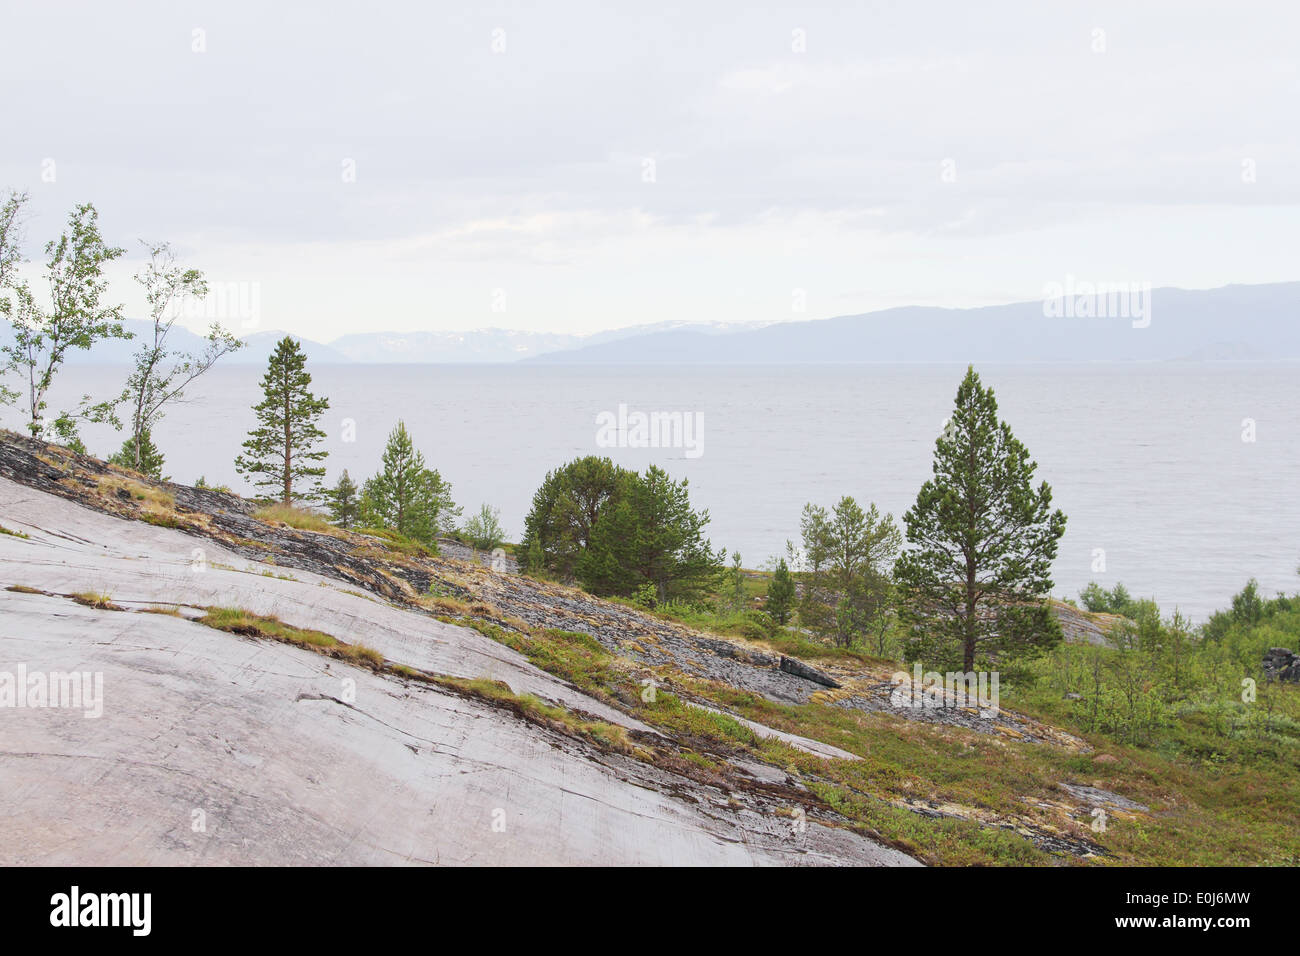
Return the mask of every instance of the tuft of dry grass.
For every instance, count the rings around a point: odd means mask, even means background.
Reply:
[[[382,669],[385,659],[379,651],[362,644],[347,644],[324,632],[294,627],[275,618],[236,608],[209,608],[198,622],[217,629],[246,636],[271,639],[319,651],[375,669]]]
[[[124,476],[109,475],[98,477],[96,484],[101,497],[127,499],[140,503],[141,509],[157,514],[173,514],[175,509],[175,497],[164,490]]]
[[[336,529],[320,514],[309,509],[281,503],[274,503],[263,506],[253,513],[253,517],[268,524],[276,524],[285,525],[296,529],[317,532],[331,532]]]
[[[110,594],[97,592],[85,591],[71,595],[72,600],[81,605],[97,609],[121,611],[125,609],[113,603]]]
[[[550,704],[531,694],[517,694],[505,682],[486,678],[468,679],[438,676],[435,683],[507,708],[526,720],[570,735],[584,737],[606,749],[631,754],[634,749],[625,728],[604,722],[587,720],[561,707]]]
[[[176,606],[156,605],[140,609],[140,613],[144,613],[171,616],[179,618],[184,617]]]

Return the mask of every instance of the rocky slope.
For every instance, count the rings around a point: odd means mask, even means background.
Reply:
[[[57,707],[0,708],[0,786],[6,794],[5,830],[22,835],[0,849],[0,863],[311,863],[916,864],[915,859],[826,802],[818,768],[858,758],[822,734],[819,740],[764,722],[729,705],[737,697],[776,705],[828,704],[847,713],[883,714],[992,738],[1001,746],[1045,746],[1086,754],[1085,742],[1012,712],[988,721],[962,709],[904,711],[889,705],[889,666],[852,659],[798,662],[761,643],[712,635],[565,587],[490,569],[479,555],[449,546],[437,557],[354,533],[291,527],[257,517],[257,505],[229,493],[154,482],[59,448],[0,434],[0,535],[0,633],[0,672],[102,674],[102,717]],[[1120,800],[1063,791],[1014,816],[912,797],[891,802],[914,814],[958,819],[1019,834],[1041,849],[1078,858],[1102,852],[1076,826],[1095,804],[1125,810]],[[262,627],[214,624],[216,608],[233,608],[289,628],[287,638]],[[665,716],[657,692],[689,709]],[[721,736],[698,726],[716,718],[725,724]]]
[[[427,575],[351,553],[341,538],[267,527],[249,516],[250,506],[229,495],[170,486],[179,528],[170,528],[129,493],[103,495],[97,481],[116,477],[99,463],[9,438],[0,452],[0,585],[0,672],[37,675],[76,671],[103,675],[102,717],[71,707],[0,708],[0,791],[6,793],[1,864],[353,863],[814,864],[906,865],[915,861],[846,827],[773,768],[736,762],[711,786],[676,770],[678,747],[640,721],[563,683],[496,641],[393,600],[428,586]],[[377,650],[385,660],[424,674],[491,679],[591,720],[620,726],[634,746],[620,749],[522,716],[492,700],[322,655],[307,648],[214,630],[192,619],[213,606],[242,608]],[[806,806],[805,826],[792,827],[792,810]]]

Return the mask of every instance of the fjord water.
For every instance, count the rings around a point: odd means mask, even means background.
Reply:
[[[511,539],[517,539],[533,493],[548,470],[577,456],[602,453],[633,469],[655,461],[675,477],[689,477],[693,502],[711,511],[710,538],[757,568],[797,536],[800,510],[808,500],[829,506],[846,493],[901,517],[930,471],[932,452],[965,368],[955,366],[885,365],[672,368],[644,367],[320,365],[311,367],[315,390],[332,402],[324,418],[330,482],[346,467],[357,480],[376,471],[386,436],[399,417],[405,420],[429,464],[449,479],[466,516],[484,501],[499,507]],[[1256,576],[1267,594],[1300,589],[1300,366],[1292,364],[1165,363],[1116,365],[984,366],[978,371],[996,393],[1002,416],[1026,445],[1069,520],[1055,568],[1056,595],[1073,597],[1089,581],[1116,582],[1200,620]],[[261,369],[231,365],[214,369],[171,411],[155,433],[172,479],[191,484],[198,476],[247,492],[232,463],[253,418]],[[596,417],[622,404],[630,411],[699,413],[702,417],[701,454],[694,458],[685,448],[645,449],[598,446]],[[49,406],[56,410],[84,392],[101,398],[120,388],[125,368],[70,365]],[[109,429],[89,428],[83,434],[92,453],[108,455],[122,440]],[[21,427],[13,408],[5,410],[4,425]]]

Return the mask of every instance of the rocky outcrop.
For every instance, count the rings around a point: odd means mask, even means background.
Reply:
[[[328,527],[309,530],[259,519],[256,504],[223,491],[152,482],[57,447],[0,434],[0,525],[24,536],[0,534],[0,671],[18,659],[48,671],[89,665],[106,678],[104,722],[49,710],[24,712],[0,747],[0,786],[35,833],[0,849],[4,862],[450,862],[911,864],[911,858],[870,838],[809,790],[809,778],[751,750],[648,725],[638,688],[661,688],[693,708],[719,711],[755,735],[824,761],[855,760],[854,752],[800,736],[773,710],[744,703],[757,697],[779,705],[822,704],[1001,737],[1008,743],[1088,751],[1083,741],[1017,714],[895,707],[888,662],[810,651],[815,667],[760,642],[707,633],[628,605],[518,574],[515,566],[449,541],[436,556]],[[195,623],[206,608],[236,607],[373,649],[382,669]],[[618,682],[578,687],[529,663],[512,639],[555,630],[581,635],[611,655]],[[626,734],[626,746],[524,717],[521,710],[428,683],[428,676],[492,683]],[[1005,827],[1007,822],[921,802],[905,808]],[[192,809],[220,822],[217,838],[196,836],[182,817]],[[1017,831],[1055,853],[1063,846],[1051,831],[1018,822]],[[137,808],[147,822],[129,842],[119,829],[121,807]],[[88,763],[107,770],[101,792],[87,793]],[[1091,856],[1097,849],[1080,841],[1063,851]]]
[[[782,671],[829,688],[841,688],[841,684],[833,678],[814,667],[792,658],[781,656],[779,667]]]
[[[1300,682],[1300,655],[1286,648],[1271,648],[1263,660],[1263,669],[1266,680],[1278,680],[1286,682]]]
[[[1096,645],[1105,645],[1109,634],[1126,620],[1120,615],[1088,611],[1054,599],[1051,605],[1061,627],[1064,640],[1071,643],[1088,643]]]
[[[472,597],[459,580],[506,577],[444,558],[413,561],[372,548],[364,539],[271,526],[252,517],[249,503],[219,492],[166,485],[168,512],[142,510],[156,487],[130,485],[124,497],[96,480],[117,475],[97,463],[8,440],[0,442],[0,475],[0,498],[0,595],[0,674],[91,674],[101,683],[100,715],[38,701],[20,708],[1,694],[0,782],[8,821],[0,865],[39,864],[327,864],[915,865],[914,859],[853,829],[785,770],[691,740],[688,748],[625,711],[539,669],[517,652],[473,629],[440,620],[417,602],[417,587]],[[214,629],[194,619],[211,607],[235,607],[370,649],[385,668],[247,634]],[[563,721],[531,719],[509,702],[520,694],[560,709],[575,726],[613,727],[603,736],[571,731]],[[433,677],[504,686],[507,704],[430,681]],[[832,760],[853,756],[791,733],[777,738]]]

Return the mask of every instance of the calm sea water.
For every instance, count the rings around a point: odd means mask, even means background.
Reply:
[[[315,390],[332,401],[325,418],[330,481],[345,467],[358,479],[375,471],[388,430],[402,417],[431,465],[448,478],[467,515],[483,501],[499,507],[510,536],[517,538],[534,491],[548,470],[576,456],[599,453],[635,469],[653,461],[690,482],[694,503],[710,510],[712,541],[742,554],[746,566],[758,567],[797,535],[800,509],[808,500],[829,505],[846,493],[901,517],[930,471],[932,449],[964,369],[948,366],[864,366],[706,369],[417,366],[320,366],[313,369]],[[996,391],[1002,415],[1029,449],[1070,521],[1055,568],[1056,594],[1071,597],[1090,580],[1125,583],[1132,592],[1202,619],[1255,576],[1269,593],[1300,588],[1300,367],[1293,365],[985,366],[980,375]],[[188,404],[173,408],[156,433],[170,477],[188,483],[199,477],[243,489],[232,462],[252,421],[261,369],[232,366],[215,369],[190,390]],[[632,411],[682,411],[702,415],[701,454],[692,458],[686,449],[601,448],[597,443],[596,417],[622,404]],[[68,367],[51,407],[66,405],[74,394],[108,395],[121,385],[124,368]],[[109,430],[89,429],[84,436],[92,453],[108,454],[122,439]],[[344,441],[346,419],[355,422],[355,440]],[[6,426],[19,424],[12,408],[2,416]],[[1249,418],[1254,424],[1254,441],[1243,440]]]

